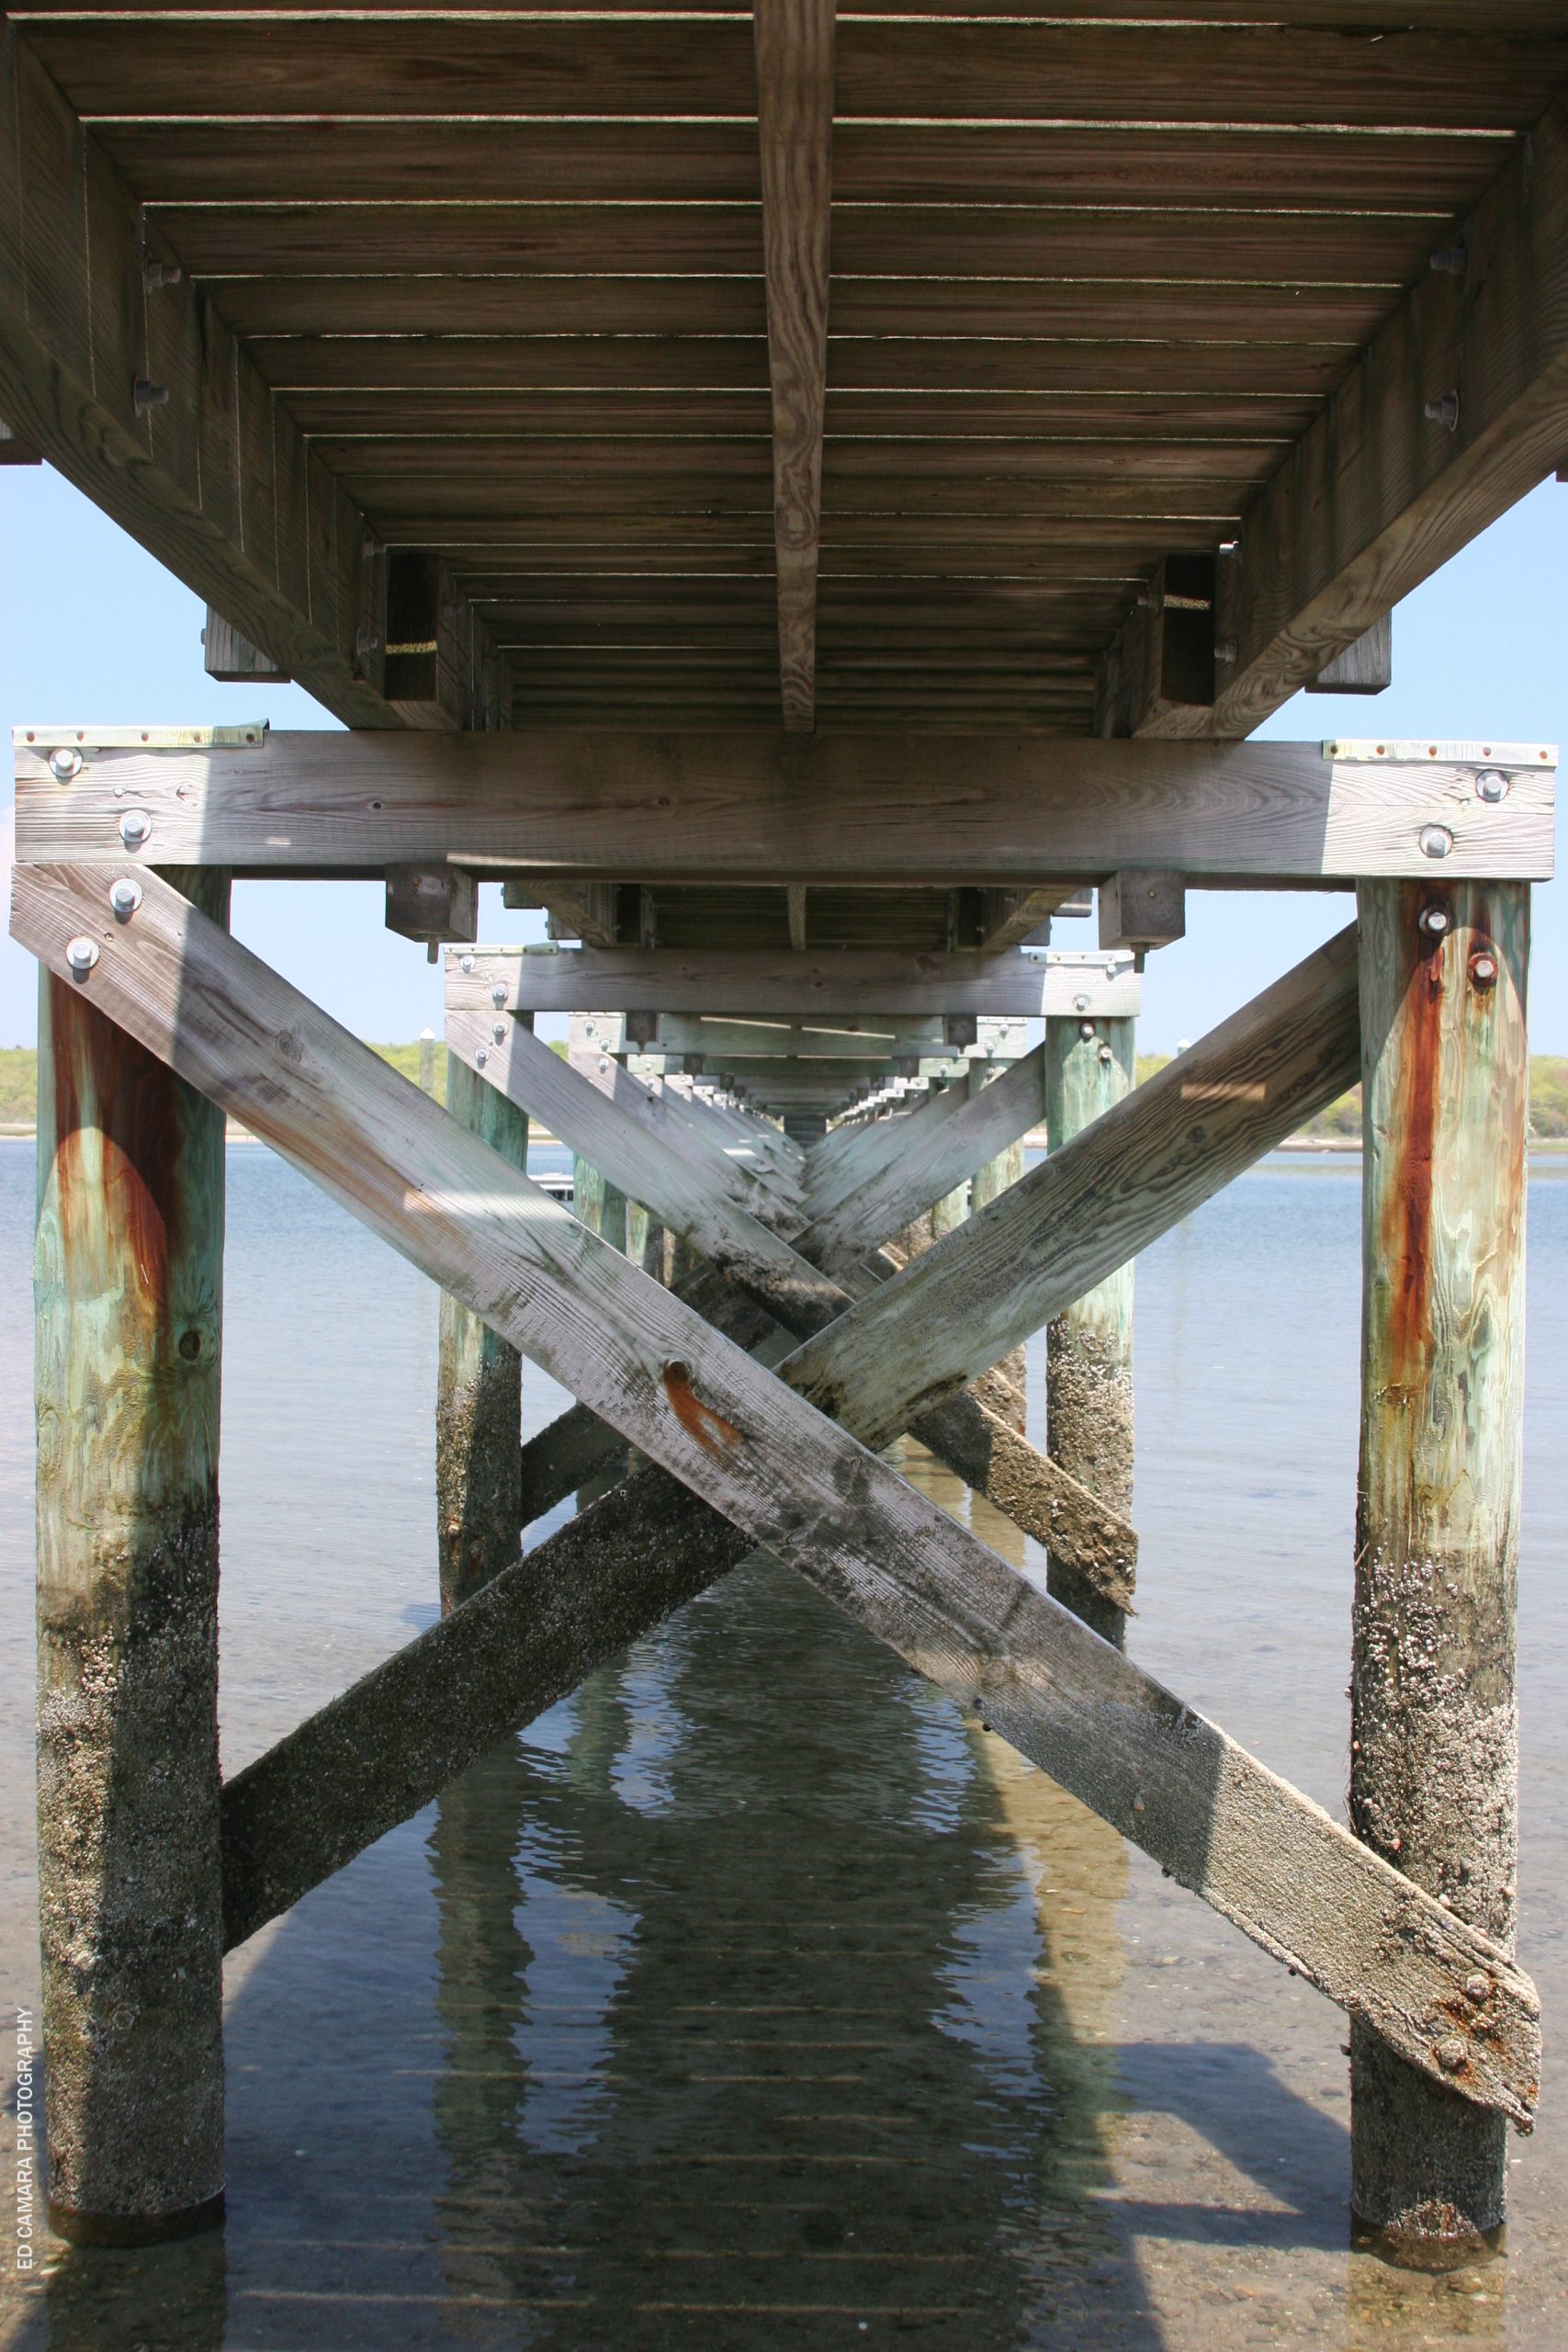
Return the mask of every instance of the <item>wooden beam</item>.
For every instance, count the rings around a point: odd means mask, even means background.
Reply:
[[[1462,2041],[1464,2095],[1528,2122],[1540,2071],[1539,1999],[1517,1964],[1017,1575],[951,1517],[585,1228],[152,875],[143,904],[88,964],[70,949],[100,923],[101,884],[90,867],[17,868],[13,932],[55,972],[262,1136],[421,1268],[572,1386],[662,1467],[838,1601],[1251,1936],[1438,2080],[1456,2079],[1442,2045]],[[446,1620],[437,1651],[415,1645],[243,1773],[224,1799],[238,1875],[250,1878],[234,1917],[254,1928],[321,1861],[327,1870],[420,1803],[472,1736],[507,1728],[479,1704],[494,1680],[466,1671],[460,1705],[430,1708],[429,1655],[471,1670],[467,1605]],[[1032,1188],[1028,1179],[878,1295],[937,1275]],[[1314,987],[1294,974],[1276,996],[1271,1050],[1287,1009],[1310,1030],[1339,972],[1327,950]],[[527,1560],[478,1595],[485,1634],[520,1579],[530,1612],[537,1603]],[[1122,1228],[1149,1232],[1188,1183],[1139,1204]],[[894,1361],[869,1411],[886,1420],[905,1364]],[[795,1354],[820,1350],[878,1305],[872,1299]],[[1309,1097],[1328,1073],[1323,1057],[1293,1076]],[[573,1611],[578,1660],[593,1643],[593,1619]],[[1046,1165],[1061,1170],[1118,1111]],[[1217,1148],[1217,1184],[1235,1163],[1234,1136]],[[1489,1993],[1480,2005],[1464,1989],[1484,1971]],[[1262,1131],[1249,1103],[1240,1118],[1253,1142]],[[818,1373],[834,1385],[840,1374],[818,1352]]]
[[[1371,695],[1384,692],[1392,684],[1392,614],[1386,614],[1344,649],[1305,687],[1305,693]]]
[[[1515,141],[1500,172],[1464,220],[1455,246],[1463,266],[1427,271],[1366,348],[1304,435],[1243,513],[1236,553],[1220,560],[1215,637],[1230,656],[1211,705],[1147,711],[1131,730],[1238,739],[1253,729],[1560,463],[1568,446],[1568,99],[1560,97],[1528,136]]]
[[[403,723],[383,684],[385,552],[370,524],[224,323],[207,287],[187,279],[91,133],[79,122],[23,33],[12,23],[0,41],[0,408],[19,443],[37,450],[224,618],[238,634],[351,728],[389,729]],[[470,616],[462,624],[464,691],[446,723],[470,727],[499,715],[502,698],[491,657]]]
[[[1097,685],[1096,733],[1103,737],[1205,731],[1200,724],[1174,725],[1176,718],[1193,721],[1213,707],[1216,672],[1216,558],[1211,553],[1169,555],[1156,565],[1100,665]]]
[[[474,1012],[449,1015],[446,1039],[454,1056],[539,1120],[626,1196],[641,1202],[728,1281],[790,1332],[802,1336],[821,1329],[851,1306],[852,1294],[818,1269],[816,1231],[800,1233],[797,1248],[737,1204],[716,1170],[705,1171],[649,1125],[636,1123],[592,1081],[513,1021],[497,1042],[492,1023]],[[915,1436],[1042,1544],[1068,1549],[1077,1568],[1117,1608],[1129,1607],[1137,1538],[1123,1519],[1099,1508],[1085,1488],[1029,1444],[988,1397],[966,1393],[915,1422]]]
[[[892,1435],[869,1408],[896,1351],[898,1383],[910,1382],[926,1399],[962,1387],[1215,1192],[1355,1082],[1359,1069],[1355,925],[1351,925],[1181,1056],[833,1327],[830,1348],[811,1340],[789,1361],[807,1393],[880,1444]],[[1019,1080],[1017,1069],[987,1092]]]
[[[440,865],[432,866],[395,865],[387,869],[385,919],[388,929],[414,941],[427,944],[434,951],[442,943],[473,941],[477,933],[478,893],[476,877],[457,868]]]
[[[583,1008],[795,1015],[851,1015],[872,1001],[898,1013],[928,1017],[964,1005],[992,1015],[1029,1015],[1040,1012],[1045,978],[1041,965],[1024,955],[986,959],[971,952],[950,954],[877,949],[830,950],[815,956],[781,950],[583,950],[580,951],[499,953],[487,959],[485,969],[449,986],[448,1003],[462,1008],[494,986],[505,986],[508,1009],[564,1012]]]
[[[537,887],[556,876],[576,880],[963,885],[1033,888],[1042,871],[1094,881],[1125,865],[1168,868],[1203,884],[1310,885],[1430,874],[1429,827],[1445,828],[1445,877],[1543,879],[1551,872],[1555,746],[1500,741],[1223,744],[997,735],[820,734],[800,739],[766,729],[648,735],[568,729],[466,734],[281,733],[240,748],[212,741],[148,745],[138,729],[56,730],[16,729],[18,856],[37,860],[126,860],[119,823],[128,805],[146,809],[153,827],[139,854],[151,862],[226,863],[246,873],[370,874],[396,863],[448,862]],[[82,760],[63,788],[49,752],[63,740]],[[1488,800],[1475,787],[1481,772],[1506,774],[1506,793]]]
[[[228,683],[286,682],[286,675],[275,662],[230,624],[209,604],[202,637],[204,665],[207,674],[217,681]]]
[[[980,919],[976,944],[982,954],[1005,953],[1027,942],[1043,947],[1048,943],[1050,918],[1055,910],[1074,898],[1079,886],[1075,882],[1064,882],[1025,891],[986,890],[981,893]]]
[[[804,884],[792,884],[787,887],[787,914],[790,945],[793,952],[805,953],[807,945],[807,890]]]
[[[757,0],[753,17],[772,413],[777,613],[783,720],[787,732],[809,732],[815,723],[816,615],[827,368],[835,22],[834,0]]]
[[[1100,943],[1102,948],[1128,947],[1140,954],[1183,938],[1186,930],[1184,877],[1179,873],[1124,868],[1106,877],[1100,889],[1099,912]]]
[[[548,918],[548,935],[552,941],[574,940],[593,947],[613,947],[620,942],[619,886],[611,882],[574,884],[566,880],[535,884],[506,882],[502,888],[503,904],[509,909],[544,907]]]

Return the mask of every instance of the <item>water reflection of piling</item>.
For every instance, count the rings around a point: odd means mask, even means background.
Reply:
[[[1120,1839],[968,1725],[901,1665],[771,1562],[753,1563],[443,1797],[433,1841],[447,2057],[435,2115],[448,2177],[438,2211],[453,2292],[516,2299],[552,2344],[660,2343],[695,2324],[726,2345],[771,2344],[782,2327],[831,2337],[876,2317],[971,2346],[1011,2346],[1034,2321],[1091,2304],[1104,2342],[1154,2346],[1140,2283],[1092,2203],[1107,2178],[1113,2064],[1100,2018],[1116,1976],[1102,1924],[1119,1884]]]

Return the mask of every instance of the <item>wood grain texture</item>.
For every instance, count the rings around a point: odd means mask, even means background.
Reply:
[[[1010,1569],[950,1518],[604,1245],[272,973],[152,879],[143,909],[93,972],[94,1001],[229,1107],[414,1261],[581,1391],[625,1434],[942,1683],[1261,1943],[1435,2073],[1462,1980],[1484,1969],[1495,1990],[1467,2041],[1475,2102],[1528,2117],[1539,2066],[1539,2007],[1532,1986],[1487,1938],[1465,1926]],[[13,928],[52,968],[68,969],[65,946],[96,900],[91,868],[20,869]],[[387,1805],[419,1802],[423,1770],[416,1757],[395,1800],[372,1759],[355,1768],[333,1740],[332,1868],[367,1825],[386,1826]],[[309,1724],[295,1736],[281,1771],[320,1828],[324,1781],[299,1763],[314,1735]],[[235,1813],[256,1790],[278,1799],[277,1765],[264,1757],[236,1788]],[[1000,1202],[927,1255],[929,1272],[1008,1208]],[[285,1874],[297,1878],[306,1858],[298,1807],[286,1809]],[[418,1658],[406,1652],[393,1676],[419,1684]],[[375,1702],[374,1677],[349,1698]],[[917,1267],[881,1295],[920,1279]]]
[[[808,733],[815,721],[816,609],[827,369],[835,28],[834,0],[757,0],[754,15],[757,104],[773,423],[773,458],[781,700],[785,730]]]
[[[150,813],[149,860],[208,860],[252,872],[363,872],[434,860],[518,876],[561,871],[581,879],[964,884],[1030,888],[1043,876],[1096,880],[1123,865],[1168,867],[1193,881],[1345,879],[1429,872],[1418,838],[1431,821],[1452,833],[1446,874],[1544,879],[1551,870],[1555,747],[1535,745],[1501,803],[1482,801],[1473,782],[1485,747],[1475,745],[1472,763],[1328,760],[1318,743],[1176,743],[956,734],[940,742],[910,731],[820,732],[805,740],[764,728],[663,734],[547,727],[507,733],[402,736],[380,744],[351,734],[273,733],[260,748],[91,752],[66,789],[17,729],[17,851],[22,858],[126,861],[118,824],[128,801]],[[832,1010],[953,1011],[958,1001],[911,1004],[874,993]],[[736,1012],[770,1007],[666,1000],[650,1010]],[[560,1009],[612,1002],[580,994]]]
[[[1235,639],[1238,658],[1201,730],[1235,738],[1248,732],[1561,461],[1568,440],[1568,112],[1560,99],[1514,151],[1462,226],[1467,262],[1461,276],[1428,272],[1367,347],[1326,409],[1247,513],[1241,562],[1222,565],[1219,635]],[[1451,390],[1459,396],[1455,428],[1427,415],[1427,405]]]
[[[400,723],[381,691],[378,667],[355,650],[366,588],[366,520],[256,372],[207,295],[185,281],[148,291],[144,264],[168,249],[141,228],[133,198],[64,103],[27,42],[8,24],[0,51],[0,410],[74,483],[257,647],[344,722],[365,729]],[[162,385],[167,401],[139,413],[133,395],[138,379]]]
[[[1362,1390],[1351,1692],[1350,1818],[1359,1835],[1456,1913],[1511,1950],[1517,1916],[1518,1735],[1515,1671],[1524,1349],[1529,891],[1523,888],[1375,886],[1360,894],[1364,1155]],[[1467,2056],[1461,2039],[1449,2050],[1450,2090],[1399,2064],[1367,2035],[1352,2034],[1352,2198],[1355,2213],[1406,2251],[1458,2255],[1506,2217],[1506,2136],[1458,2097]],[[1484,2016],[1490,1988],[1482,1981],[1472,2008]]]

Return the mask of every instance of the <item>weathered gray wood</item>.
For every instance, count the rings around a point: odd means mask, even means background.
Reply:
[[[435,1463],[440,1598],[444,1613],[457,1606],[517,1556],[524,1518],[520,1465],[522,1359],[517,1350],[457,1297],[443,1292],[440,1307]],[[526,1170],[529,1125],[525,1111],[482,1082],[462,1058],[449,1051],[446,1059],[447,1112],[519,1170]]]
[[[287,682],[287,675],[276,663],[228,622],[209,604],[202,639],[206,674],[220,682],[268,681],[275,684]]]
[[[1002,953],[1029,941],[1043,946],[1048,938],[1050,919],[1055,910],[1076,894],[1077,884],[1066,882],[1027,890],[982,892],[980,935],[975,943],[984,954]]]
[[[1438,820],[1453,833],[1446,874],[1538,880],[1551,875],[1554,746],[1477,744],[1374,762],[1324,757],[1321,743],[1111,741],[1066,736],[712,731],[648,735],[576,728],[462,735],[410,732],[380,744],[350,733],[275,733],[261,750],[92,751],[67,789],[49,772],[45,746],[17,733],[17,854],[24,858],[124,861],[118,822],[127,805],[144,806],[153,819],[148,858],[223,861],[252,871],[378,872],[389,864],[440,860],[504,875],[649,881],[889,882],[1027,888],[1042,870],[1090,881],[1131,863],[1184,872],[1191,882],[1305,882],[1427,873],[1421,829]],[[953,1011],[960,1000],[915,1003],[873,990],[852,1003],[801,996],[798,1011]],[[1517,779],[1500,803],[1478,798],[1476,768],[1503,763]],[[658,1011],[787,1010],[787,1006],[692,1000],[647,1001]],[[604,1001],[579,994],[565,1011]]]
[[[809,732],[815,718],[816,613],[827,373],[835,17],[834,0],[758,0],[753,14],[773,439],[776,589],[783,718],[786,730]]]
[[[703,1181],[720,1182],[729,1199],[772,1227],[795,1215],[798,1193],[789,1176],[778,1169],[761,1138],[733,1141],[738,1131],[716,1116],[711,1107],[668,1083],[647,1086],[609,1055],[572,1055],[571,1064],[625,1115],[661,1140]],[[469,1017],[454,1012],[452,1022]]]
[[[1477,2102],[1527,2117],[1539,2069],[1539,2002],[1514,1963],[1061,1610],[871,1453],[619,1257],[242,947],[150,877],[146,901],[92,970],[92,1001],[276,1148],[434,1279],[453,1289],[749,1536],[787,1561],[964,1702],[1252,1936],[1434,2073],[1465,1978],[1484,1967],[1497,1988],[1466,2045],[1465,2083]],[[53,970],[69,971],[68,944],[96,904],[93,868],[19,867],[13,905],[13,932]],[[823,1345],[954,1260],[1012,1210],[996,1204],[792,1359],[830,1387],[840,1376]],[[1343,1015],[1343,941],[1272,991],[1272,1027],[1324,1031],[1328,999]],[[1287,1055],[1293,1090],[1309,1099],[1341,1078],[1341,1035]],[[1190,1174],[1122,1227],[1147,1237],[1198,1187]],[[856,1406],[855,1421],[892,1410],[886,1385]],[[1235,1136],[1208,1139],[1224,1170],[1238,1157]],[[1284,1087],[1265,1087],[1271,1111],[1296,1116]],[[304,1772],[306,1816],[321,1808],[317,1775]],[[1055,1162],[1058,1171],[1091,1143],[1092,1129]],[[1154,1089],[1097,1124],[1113,1126]]]
[[[201,287],[175,270],[153,288],[147,264],[172,258],[90,130],[85,130],[28,42],[12,37],[0,49],[0,399],[7,421],[83,492],[347,726],[390,729],[402,722],[383,691],[378,584],[384,584],[384,559],[363,514],[265,381]],[[166,842],[159,862],[221,863],[203,850],[180,854]],[[139,407],[137,381],[155,382],[169,397]]]
[[[433,961],[437,944],[449,941],[472,941],[477,935],[478,895],[476,876],[451,865],[399,865],[389,867],[386,877],[385,920],[388,930],[431,946]]]
[[[699,1054],[729,1066],[731,1057],[778,1051],[881,1061],[893,1057],[942,1051],[942,1023],[936,1016],[912,1017],[863,1015],[839,1022],[772,1020],[748,1022],[715,1016],[668,1014],[660,1016],[655,1051],[678,1055]]]
[[[971,1184],[971,1209],[976,1212],[1011,1188],[1025,1174],[1025,1144],[1021,1136],[975,1170]],[[1025,1427],[1027,1413],[1027,1343],[1021,1343],[997,1367],[1023,1399],[1025,1417],[1015,1423],[1021,1430]]]
[[[1100,942],[1102,948],[1128,947],[1141,952],[1170,944],[1186,934],[1185,880],[1179,873],[1123,868],[1106,877],[1100,886],[1099,900]]]
[[[1562,461],[1568,387],[1568,103],[1560,95],[1529,136],[1511,146],[1498,176],[1464,219],[1462,269],[1424,273],[1243,515],[1239,560],[1221,560],[1217,628],[1236,653],[1210,711],[1178,714],[1178,730],[1242,738]]]
[[[483,1052],[485,1080],[532,1113],[574,1149],[580,1171],[591,1161],[600,1188],[639,1196],[668,1227],[773,1319],[798,1337],[821,1329],[851,1306],[851,1295],[729,1197],[719,1171],[698,1169],[650,1127],[637,1125],[581,1072],[519,1025],[501,1043],[478,1016],[455,1014],[448,1021],[449,1052],[468,1064]],[[1122,1517],[1100,1510],[1073,1480],[1017,1437],[1010,1400],[995,1382],[987,1393],[963,1396],[915,1425],[919,1439],[1041,1542],[1051,1538],[1070,1553],[1077,1572],[1097,1590],[1128,1591],[1137,1540]],[[581,1466],[592,1444],[588,1430],[578,1426],[527,1453],[531,1517],[560,1498],[542,1483],[550,1467]],[[606,1438],[604,1458],[594,1460],[595,1476],[610,1465],[615,1443]]]
[[[45,970],[40,991],[36,1286],[37,1325],[39,1912],[51,2226],[73,2242],[139,2245],[220,2222],[225,2182],[218,1737],[219,1433],[225,1132],[221,1113],[100,1011],[87,988]],[[178,877],[219,922],[227,919],[228,878],[209,869]]]
[[[967,1180],[976,1169],[1041,1124],[1044,1112],[1043,1048],[1039,1047],[972,1095],[966,1086],[948,1090],[953,1107],[945,1116],[931,1115],[912,1123],[902,1150],[883,1156],[880,1169],[841,1164],[813,1200],[814,1220],[799,1244],[807,1254],[835,1265],[861,1255]]]
[[[1307,694],[1341,694],[1372,695],[1385,691],[1392,683],[1392,613],[1385,613],[1359,637],[1348,645],[1304,686]]]
[[[1520,888],[1373,886],[1360,895],[1364,1086],[1364,1283],[1362,1400],[1352,1679],[1351,1822],[1372,1848],[1504,1949],[1512,1950],[1517,1910],[1518,1740],[1514,1674],[1523,1368],[1529,892]],[[1463,2261],[1506,2215],[1506,2159],[1501,2123],[1460,2097],[1469,2056],[1463,2036],[1438,2054],[1451,2066],[1451,2091],[1404,2064],[1366,2031],[1352,2030],[1352,2209],[1402,2260]],[[1495,1997],[1484,1971],[1467,1992],[1469,2013],[1483,2029]]]
[[[1130,1259],[1051,1319],[1046,1331],[1047,1447],[1054,1459],[1122,1516],[1131,1515],[1134,1467],[1133,1327],[1134,1270]],[[1058,1151],[1122,1100],[1134,1086],[1135,1069],[1135,1024],[1131,1019],[1049,1020],[1044,1039],[1045,1118],[1051,1151]],[[1069,1558],[1051,1553],[1047,1566],[1047,1589],[1109,1641],[1124,1641],[1124,1623]]]
[[[807,893],[806,886],[792,884],[787,888],[787,916],[791,947],[794,952],[804,953],[807,946]]]
[[[877,1419],[874,1399],[893,1373],[928,1403],[963,1385],[1190,1211],[1355,1081],[1359,1065],[1356,1011],[1356,933],[1353,924],[1310,956],[965,1225],[790,1360],[805,1393],[881,1444],[894,1433]]]
[[[834,949],[817,955],[782,950],[583,950],[494,957],[508,984],[509,1007],[564,1012],[588,1002],[605,1009],[795,1016],[852,1015],[870,1001],[903,1014],[928,1016],[960,1006],[981,1013],[1030,1016],[1041,1011],[1043,978],[1037,961],[1021,954],[993,958],[968,952],[934,954],[890,949]],[[449,990],[448,1002],[466,1010],[478,990],[472,979]]]

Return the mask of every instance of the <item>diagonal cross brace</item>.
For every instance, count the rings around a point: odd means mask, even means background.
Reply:
[[[1427,2073],[1472,2100],[1529,2123],[1539,2090],[1539,2000],[1513,1958],[1427,1895],[1011,1569],[966,1530],[606,1245],[149,871],[144,903],[125,927],[104,923],[102,876],[90,867],[16,868],[12,930],[21,943],[193,1084],[234,1113],[425,1272],[570,1385],[740,1532],[789,1563],[1194,1890]],[[1257,1135],[1339,1079],[1357,1023],[1341,939],[1272,989],[1274,1041],[1314,1039],[1317,1085],[1268,1091],[1213,1122],[1227,1139],[1211,1184],[1188,1157],[1184,1190],[1213,1191],[1229,1170],[1238,1127]],[[226,1838],[241,1858],[288,1816],[288,1787],[313,1739],[345,1768],[329,1797],[310,1775],[306,1807],[352,1815],[357,1793],[352,1755],[333,1735],[376,1691],[373,1675],[240,1777],[225,1797]],[[390,1665],[423,1698],[423,1657],[458,1658],[483,1614],[530,1601],[524,1560]],[[396,1756],[401,1799],[387,1792],[384,1718],[378,1751],[362,1758],[381,1805],[421,1802],[417,1753]],[[920,1272],[919,1265],[841,1318],[851,1328]],[[423,1726],[448,1755],[477,1729],[470,1709],[466,1729]],[[85,976],[67,951],[84,934],[104,944]],[[637,1480],[615,1496],[635,1543]],[[838,1327],[806,1346],[829,1349]]]
[[[852,1306],[851,1295],[737,1203],[720,1177],[693,1164],[659,1127],[656,1101],[612,1063],[593,1080],[560,1058],[525,1025],[457,1010],[447,1016],[447,1047],[682,1238],[715,1269],[788,1330],[803,1337],[823,1329]],[[967,1392],[945,1402],[915,1424],[915,1437],[1122,1610],[1131,1607],[1136,1538],[1134,1529],[1021,1435],[996,1396]],[[586,1456],[561,1424],[584,1418],[578,1408],[532,1442],[538,1455],[582,1481]],[[639,1125],[625,1107],[636,1097],[654,1116]],[[987,1392],[1007,1386],[992,1374],[983,1385]],[[703,1277],[682,1295],[695,1305]]]

